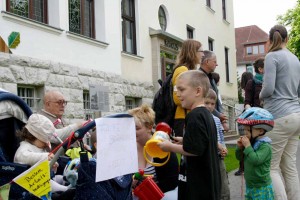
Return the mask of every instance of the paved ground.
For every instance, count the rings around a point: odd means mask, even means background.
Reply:
[[[234,170],[228,174],[230,184],[231,200],[243,200],[244,198],[242,194],[242,192],[245,192],[245,181],[243,177],[244,176],[235,176],[234,173],[237,170]],[[300,143],[300,141],[298,145],[297,160],[297,164],[298,172],[300,172]],[[225,143],[234,144],[235,144],[235,141],[229,141]],[[300,180],[300,173],[298,175]]]

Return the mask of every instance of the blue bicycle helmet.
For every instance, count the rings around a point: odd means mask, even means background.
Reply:
[[[272,130],[274,126],[274,119],[271,113],[264,109],[256,107],[252,107],[248,109],[238,117],[237,122],[238,123],[244,125],[253,126],[253,128],[261,128],[268,132]]]

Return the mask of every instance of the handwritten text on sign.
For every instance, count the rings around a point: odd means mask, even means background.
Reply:
[[[136,172],[138,169],[137,153],[136,138],[134,118],[132,116],[127,118],[104,118],[96,119],[97,141],[97,159],[96,182],[110,179],[119,176],[127,174]]]
[[[14,182],[21,186],[25,189],[38,197],[40,197],[46,195],[51,191],[50,180],[50,173],[49,164],[48,160],[42,160],[33,166],[29,169],[18,176],[14,179]]]

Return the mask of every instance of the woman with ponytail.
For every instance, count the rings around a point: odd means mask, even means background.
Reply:
[[[296,166],[296,154],[299,142],[300,126],[300,107],[298,99],[300,95],[300,63],[298,58],[286,48],[286,46],[288,39],[288,34],[286,28],[281,25],[275,25],[269,32],[270,47],[268,53],[265,58],[264,79],[262,90],[260,94],[260,98],[263,103],[263,107],[269,111],[274,116],[275,122],[273,130],[266,135],[272,140],[272,149],[271,174],[276,199],[285,200],[285,199],[294,200],[300,200],[300,188],[298,174]]]

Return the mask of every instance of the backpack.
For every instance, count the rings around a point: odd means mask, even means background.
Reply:
[[[155,123],[163,122],[167,123],[170,127],[173,127],[174,118],[176,109],[176,106],[173,100],[173,89],[172,78],[173,74],[171,74],[167,76],[165,81],[163,83],[161,80],[157,80],[161,86],[161,87],[156,93],[154,97],[152,107],[155,112]]]

